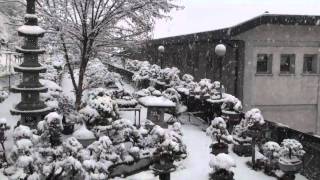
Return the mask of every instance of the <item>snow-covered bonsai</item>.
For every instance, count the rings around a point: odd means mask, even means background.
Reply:
[[[229,94],[224,94],[224,99],[225,99],[222,105],[221,106],[222,111],[228,113],[228,112],[233,113],[238,113],[242,111],[242,104],[240,100],[234,96],[233,96]]]
[[[236,164],[233,158],[230,156],[224,153],[221,153],[217,155],[212,157],[209,164],[212,169],[212,171],[210,174],[210,180],[233,180],[233,176],[234,174],[231,169],[231,168],[236,167]]]
[[[216,155],[216,154],[223,153],[228,153],[228,144],[226,144],[233,141],[233,140],[232,136],[229,133],[226,128],[226,123],[223,118],[219,117],[215,117],[213,121],[212,119],[211,124],[206,130],[206,134],[211,137],[211,138],[213,142],[211,145],[212,153]]]
[[[184,74],[181,79],[180,83],[175,87],[178,92],[183,93],[186,95],[189,95],[190,91],[190,90],[194,89],[194,87],[196,83],[194,81],[194,77],[192,75],[188,74]]]
[[[135,107],[138,103],[136,99],[132,96],[132,94],[127,91],[123,89],[122,90],[116,91],[114,93],[114,97],[116,102],[120,108],[123,107]]]
[[[133,82],[135,82],[137,87],[139,88],[143,88],[148,86],[149,81],[150,77],[149,67],[144,66],[142,67],[141,67],[139,71],[135,73],[132,77]]]
[[[210,98],[213,99],[219,99],[223,98],[224,88],[224,87],[221,83],[220,81],[214,81],[212,84],[211,88],[210,89]]]
[[[222,115],[227,122],[228,127],[228,131],[230,132],[232,131],[234,126],[240,122],[241,118],[242,105],[241,101],[237,98],[229,94],[224,93],[223,95],[224,101],[221,106],[221,109]]]
[[[180,70],[177,68],[175,67],[171,67],[173,68],[167,68],[161,69],[158,79],[161,83],[162,84],[172,86],[179,84],[180,80],[179,76]]]
[[[0,118],[0,142],[2,150],[2,154],[0,154],[0,160],[1,164],[0,167],[1,169],[3,164],[7,162],[6,155],[6,150],[4,144],[7,139],[6,132],[7,131],[10,129],[10,126],[7,125],[7,123],[6,119],[2,118]]]
[[[58,107],[57,112],[63,116],[62,121],[64,128],[62,132],[64,134],[68,135],[73,133],[73,130],[75,122],[75,114],[77,114],[76,112],[74,100],[73,98],[67,95],[62,93],[58,99]]]
[[[277,168],[277,164],[279,156],[280,146],[278,143],[271,141],[267,141],[262,147],[262,151],[264,156],[267,157],[267,160],[265,164],[265,173],[270,174],[271,174],[271,172]]]
[[[60,137],[61,139],[61,133],[63,129],[62,118],[62,116],[55,112],[52,112],[45,116],[44,120],[39,122],[37,127],[40,132],[43,144],[47,142],[50,143],[50,146],[53,147],[60,145],[62,143]]]
[[[194,90],[193,91],[194,94],[197,99],[201,99],[199,98],[205,99],[210,97],[209,90],[211,89],[212,83],[211,85],[211,80],[209,79],[201,79],[198,83],[198,84]]]
[[[53,81],[50,80],[40,79],[40,83],[43,84],[47,89],[48,87],[48,92],[44,93],[41,93],[40,96],[41,100],[43,100],[47,106],[52,108],[54,110],[58,110],[59,108],[59,99],[61,95],[62,89],[58,84]]]
[[[113,120],[118,118],[119,116],[118,106],[114,100],[113,101],[109,92],[102,88],[96,88],[98,89],[93,89],[89,91],[85,99],[85,104],[93,109],[95,109],[99,114],[99,118],[92,120],[92,123],[96,124],[97,125],[106,125],[110,124]],[[91,127],[92,124],[87,124]]]
[[[302,167],[303,166],[302,159],[305,153],[302,144],[298,141],[294,139],[284,139],[281,144],[279,152],[280,156],[278,162],[279,167],[284,173],[284,175],[280,178],[283,179],[288,179],[292,180],[296,179],[294,174],[298,172]]]

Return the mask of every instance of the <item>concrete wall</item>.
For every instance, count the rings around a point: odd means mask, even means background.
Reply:
[[[320,56],[320,27],[302,26],[261,25],[234,38],[245,41],[245,53],[243,93],[243,103],[246,110],[252,107],[259,107],[263,112],[266,119],[273,121],[280,122],[296,129],[306,132],[312,132],[319,131],[318,124],[320,118],[318,114],[319,110],[319,75],[302,75],[303,61],[303,54],[318,54],[318,61]],[[258,53],[273,53],[272,75],[256,75],[256,59]],[[280,75],[280,54],[296,54],[295,67],[295,75]]]

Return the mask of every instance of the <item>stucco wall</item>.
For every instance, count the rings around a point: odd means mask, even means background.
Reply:
[[[265,25],[261,25],[234,38],[246,41],[245,42],[244,84],[243,103],[246,110],[252,107],[259,107],[264,113],[265,118],[269,120],[283,123],[288,125],[293,128],[301,130],[305,132],[313,132],[317,129],[318,110],[319,76],[315,75],[303,75],[303,54],[318,54],[318,61],[320,54],[319,48],[320,46],[320,27],[298,26]],[[272,75],[256,75],[256,59],[258,53],[273,53]],[[295,67],[295,75],[280,75],[280,54],[296,54]]]

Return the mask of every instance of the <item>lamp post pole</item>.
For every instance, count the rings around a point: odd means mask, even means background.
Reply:
[[[165,50],[164,46],[163,45],[159,45],[161,46],[158,46],[159,56],[160,62],[160,66],[162,70],[163,67],[163,54]]]
[[[219,73],[220,89],[220,98],[222,98],[222,74],[223,66],[223,62],[222,62],[226,53],[226,46],[223,44],[219,44],[217,45],[216,45],[215,49],[215,53],[218,57],[219,65]]]

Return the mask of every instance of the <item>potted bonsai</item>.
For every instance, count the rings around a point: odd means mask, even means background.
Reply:
[[[228,143],[232,141],[233,141],[233,139],[231,135],[230,136],[226,128],[226,124],[223,118],[219,117],[217,117],[212,120],[211,124],[206,130],[206,134],[211,137],[213,142],[210,146],[210,147],[212,150],[212,154],[216,155],[220,153],[228,153]]]
[[[298,141],[294,139],[284,139],[281,144],[280,151],[279,150],[280,156],[280,157],[278,161],[280,170],[282,170],[285,174],[280,178],[284,180],[287,179],[295,179],[295,175],[294,174],[296,173],[302,168],[303,164],[302,159],[305,152],[301,143]]]
[[[245,120],[246,119],[242,119],[239,124],[234,127],[232,133],[234,142],[233,151],[233,152],[240,156],[244,156],[246,157],[251,156],[251,144],[252,138],[248,136],[248,135],[246,132],[248,128],[246,123]]]
[[[246,133],[252,138],[252,144],[251,142],[252,152],[252,165],[253,169],[256,169],[256,149],[255,151],[256,144],[258,140],[262,136],[261,131],[263,128],[263,126],[265,123],[264,119],[260,110],[256,108],[253,108],[245,113],[245,121],[248,128]]]
[[[221,106],[222,117],[227,121],[227,125],[229,132],[231,132],[234,126],[240,122],[241,118],[242,105],[241,101],[237,98],[229,94],[224,93],[224,101]]]
[[[278,143],[271,141],[267,141],[262,147],[262,151],[264,156],[268,158],[264,164],[264,170],[266,174],[271,175],[272,175],[273,171],[277,169],[278,165],[279,153],[280,149],[280,145]]]
[[[212,169],[213,169],[209,176],[209,179],[212,180],[233,180],[234,173],[231,170],[232,167],[236,167],[236,164],[234,160],[232,157],[224,153],[221,153],[217,155],[212,157],[209,164]]]

